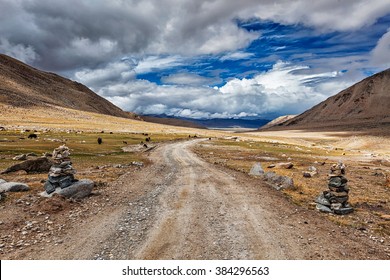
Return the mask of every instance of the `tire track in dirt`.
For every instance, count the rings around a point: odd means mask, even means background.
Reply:
[[[237,178],[231,173],[205,162],[190,151],[190,147],[200,140],[168,144],[153,156],[174,175],[168,183],[164,183],[164,188],[153,206],[155,215],[142,241],[127,257],[134,259],[296,259],[319,258],[346,258],[354,256],[355,245],[348,249],[348,242],[342,244],[334,241],[334,235],[341,231],[338,227],[324,219],[315,212],[313,216],[297,209],[282,196],[258,180],[241,175]],[[321,244],[327,244],[326,248]]]
[[[324,218],[323,214],[293,205],[285,196],[266,185],[261,180],[205,162],[189,149],[203,139],[161,145],[150,154],[153,164],[144,168],[141,172],[124,174],[110,186],[122,193],[116,197],[115,207],[89,221],[85,227],[69,234],[72,246],[61,245],[53,250],[48,258],[62,259],[66,258],[81,259],[352,259],[387,258],[380,248],[361,240],[357,230],[340,227]]]

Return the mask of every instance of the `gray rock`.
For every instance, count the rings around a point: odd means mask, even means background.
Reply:
[[[44,185],[44,188],[47,194],[51,194],[52,193],[56,190],[56,186],[52,183],[51,184],[50,180],[47,180]]]
[[[319,204],[326,206],[330,206],[331,205],[330,201],[326,198],[325,198],[324,194],[320,194],[316,199],[315,201],[318,205]]]
[[[329,180],[328,186],[331,187],[340,187],[341,185],[341,178],[339,177],[331,177]]]
[[[61,168],[67,167],[68,166],[72,164],[71,161],[65,161],[59,164],[60,169]]]
[[[20,154],[22,155],[18,155],[13,158],[13,160],[26,160],[27,159],[27,155],[25,154]]]
[[[301,174],[303,174],[303,177],[308,178],[310,178],[318,174],[317,173],[316,171],[305,171]]]
[[[317,203],[316,205],[316,209],[322,212],[329,213],[333,213],[333,211],[328,207],[324,205]]]
[[[7,182],[6,181],[2,179],[0,179],[0,184]]]
[[[21,163],[13,165],[2,172],[0,173],[3,174],[19,171],[19,170],[23,170],[27,172],[28,173],[39,173],[48,172],[52,164],[53,164],[51,160],[45,157],[39,157],[41,158],[27,160]]]
[[[330,177],[329,180],[328,186],[331,187],[340,187],[345,186],[348,181],[345,177],[341,176],[332,176],[334,177]]]
[[[61,176],[53,176],[49,175],[48,177],[48,181],[49,181],[54,184],[58,184],[60,180],[61,180]],[[60,185],[57,185],[57,186],[58,187]]]
[[[311,172],[317,172],[317,168],[313,166],[311,166],[307,169]]]
[[[67,175],[69,176],[62,177],[59,182],[59,185],[61,189],[65,188],[70,186],[78,180],[75,180],[73,175]]]
[[[287,176],[277,175],[276,173],[272,172],[266,172],[264,175],[264,180],[277,190],[287,189],[291,189],[294,188],[294,184],[293,179]]]
[[[285,163],[277,163],[276,166],[278,168],[290,169],[294,166],[291,162],[287,162]]]
[[[341,207],[343,208],[335,209],[334,208],[334,213],[340,215],[345,215],[353,212],[355,210],[351,207]]]
[[[335,203],[331,202],[331,207],[329,207],[333,210],[338,210],[342,208],[342,203],[336,203],[338,202]]]
[[[16,192],[27,191],[30,189],[28,185],[23,183],[15,182],[5,182],[0,184],[0,192]]]
[[[140,162],[134,161],[130,163],[132,164],[130,165],[136,165],[134,166],[142,167],[144,165],[143,162]]]
[[[347,202],[349,197],[348,196],[344,196],[336,197],[338,196],[333,196],[328,200],[332,203],[338,204],[342,204]]]
[[[68,187],[74,183],[78,181],[78,180],[75,179],[73,175],[61,176],[51,176],[49,175],[47,180],[44,185],[44,188],[48,194],[49,194],[55,191],[56,188],[60,188],[62,189]]]
[[[329,186],[329,190],[332,192],[347,192],[348,194],[349,190],[349,187],[347,186],[333,187]]]
[[[332,196],[331,194],[332,193],[328,191],[324,191],[323,194],[325,198],[329,200]]]
[[[55,177],[55,176],[59,176],[62,172],[62,168],[58,167],[54,165],[52,167],[51,165],[49,172],[50,176]]]
[[[255,163],[252,167],[249,173],[249,175],[258,176],[263,176],[265,172],[264,171],[262,168],[260,163]]]
[[[63,189],[59,188],[56,188],[55,191],[50,194],[45,193],[44,191],[41,195],[43,196],[50,197],[55,193],[56,193],[63,196],[67,198],[80,199],[87,197],[91,193],[94,186],[94,182],[91,180],[87,179],[83,179]]]

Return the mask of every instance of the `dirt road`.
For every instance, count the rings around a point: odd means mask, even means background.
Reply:
[[[199,158],[189,148],[203,140],[195,140],[161,145],[150,154],[153,164],[143,169],[142,172],[125,174],[109,187],[114,190],[110,197],[111,204],[100,214],[91,216],[81,224],[68,232],[62,243],[55,246],[48,246],[40,252],[32,252],[22,258],[49,259],[372,259],[386,259],[385,245],[372,241],[358,230],[342,228],[324,218],[324,214],[301,208],[289,202],[287,198],[258,179],[214,165],[207,163]]]

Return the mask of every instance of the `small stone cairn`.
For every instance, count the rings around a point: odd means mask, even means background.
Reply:
[[[349,189],[347,185],[348,180],[345,176],[345,165],[341,162],[332,165],[329,176],[328,186],[329,190],[324,192],[317,197],[316,201],[316,207],[319,211],[323,212],[332,213],[340,215],[344,215],[353,212],[353,208],[349,205],[348,201],[349,197]]]
[[[70,159],[70,152],[68,147],[64,145],[54,149],[52,157],[54,162],[49,171],[48,180],[44,183],[44,188],[48,194],[54,192],[58,187],[62,189],[68,187],[74,183],[78,181],[74,177],[76,170],[72,167],[72,163]]]

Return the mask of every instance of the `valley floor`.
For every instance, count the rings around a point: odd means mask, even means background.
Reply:
[[[79,205],[54,197],[51,202],[41,200],[41,206],[50,206],[42,216],[37,212],[36,224],[40,225],[44,240],[33,243],[38,239],[37,234],[28,229],[10,232],[21,237],[22,242],[11,251],[7,244],[2,249],[1,259],[390,259],[388,240],[381,242],[365,235],[358,229],[340,226],[325,218],[323,214],[291,203],[287,198],[258,179],[250,177],[245,174],[204,161],[191,151],[193,146],[202,145],[209,141],[199,139],[161,145],[150,153],[150,158],[153,163],[140,171],[129,171],[105,188],[100,189],[100,194],[87,199]],[[13,209],[2,210],[0,218],[5,224],[6,215],[16,215],[26,207],[29,198],[25,198],[20,205]],[[53,211],[56,204],[62,211]],[[6,244],[6,237],[2,242]],[[22,245],[28,242],[28,246]]]
[[[299,130],[235,133],[168,126],[54,107],[50,109],[18,108],[0,104],[0,126],[6,129],[0,132],[0,165],[2,169],[13,163],[12,157],[21,153],[34,152],[50,152],[64,142],[72,149],[72,159],[79,175],[97,182],[93,195],[81,201],[68,200],[58,196],[49,199],[38,196],[47,174],[10,173],[0,177],[8,181],[20,181],[30,184],[31,190],[26,193],[10,193],[0,204],[0,259],[9,259],[390,259],[390,187],[388,183],[390,168],[390,143],[388,135],[353,132],[324,132]],[[312,207],[315,197],[325,188],[330,165],[340,159],[347,164],[347,177],[352,186],[350,198],[356,212],[346,216],[337,216],[318,212]],[[294,190],[282,193],[275,190],[258,178],[250,177],[248,173],[253,163],[260,162],[265,169],[268,164],[292,160],[294,168],[289,170],[273,169],[276,173],[293,177],[296,186]],[[138,147],[147,132],[151,136],[156,148],[146,153],[128,152],[122,149],[124,145]],[[308,179],[302,177],[302,172],[315,163],[320,175]],[[27,130],[37,130],[38,140],[27,139]],[[128,163],[139,160],[145,163],[142,168]],[[96,137],[103,137],[104,145],[97,145]]]

